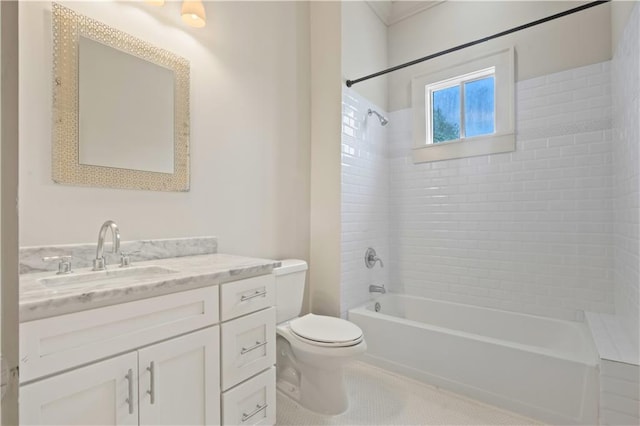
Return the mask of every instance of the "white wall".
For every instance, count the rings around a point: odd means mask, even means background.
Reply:
[[[342,70],[343,80],[354,79],[385,69],[388,65],[387,40],[387,27],[365,1],[348,1],[342,3]],[[382,76],[354,85],[353,90],[383,108],[387,109],[388,90],[387,85],[387,76]]]
[[[192,29],[180,23],[178,2],[169,2],[161,9],[142,2],[71,2],[65,5],[80,12],[187,58],[191,63],[191,191],[184,193],[172,193],[79,187],[54,184],[51,179],[51,7],[49,2],[20,2],[20,244],[24,246],[50,244],[93,242],[103,220],[112,219],[118,223],[124,240],[210,235],[218,236],[222,252],[278,258],[292,256],[308,259],[309,231],[309,171],[310,165],[308,4],[288,2],[206,2],[208,21],[205,29]]]
[[[639,229],[640,217],[639,203],[640,191],[640,106],[640,7],[636,5],[631,14],[626,26],[619,39],[612,63],[613,113],[613,162],[614,258],[615,302],[616,314],[627,331],[634,345],[638,347],[640,336],[640,233]]]
[[[386,111],[352,90],[344,87],[342,106],[342,147],[341,160],[342,168],[341,199],[342,237],[341,246],[341,314],[344,318],[348,309],[358,306],[368,301],[370,297],[368,290],[370,284],[389,286],[389,172],[387,127],[382,127],[376,116],[368,117],[367,110],[373,108],[386,116]],[[373,247],[385,265],[383,269],[378,262],[371,270],[364,265],[364,254],[368,247]]]
[[[411,109],[391,112],[389,124],[391,152],[390,212],[391,286],[394,291],[439,299],[574,320],[580,318],[580,310],[613,313],[612,180],[612,155],[610,73],[608,61],[518,82],[516,86],[516,126],[518,130],[515,152],[420,164],[412,164]]]
[[[423,74],[470,59],[482,52],[492,52],[514,44],[517,53],[516,80],[522,80],[611,59],[611,21],[610,6],[606,4],[532,28],[392,73],[389,78],[389,111],[410,107],[410,81],[412,77]],[[447,1],[391,26],[389,30],[388,52],[390,66],[396,65],[533,21],[577,6],[583,2],[560,1],[487,2],[483,1]]]
[[[615,0],[611,2],[611,28],[612,34],[611,38],[612,46],[612,52],[615,53],[616,49],[620,42],[620,38],[628,23],[633,9],[637,2],[636,0]]]
[[[311,94],[312,98],[311,117],[311,159],[310,270],[310,301],[311,309],[314,313],[337,316],[340,314],[340,234],[341,230],[340,211],[340,151],[341,95],[342,91],[341,72],[341,33],[340,29],[341,13],[341,5],[337,2],[311,2],[310,9],[311,70]]]

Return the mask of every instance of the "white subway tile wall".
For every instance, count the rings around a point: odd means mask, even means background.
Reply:
[[[371,103],[351,89],[344,89],[342,109],[342,167],[341,176],[342,198],[341,299],[341,313],[344,318],[348,309],[363,304],[369,300],[368,285],[373,284],[388,286],[389,280],[388,266],[389,252],[389,169],[386,127],[381,126],[379,120],[374,116],[368,117],[367,112],[370,107],[386,117],[386,111]],[[372,269],[365,268],[364,255],[367,247],[373,247],[384,263],[384,269],[378,264]]]
[[[390,285],[393,291],[434,298],[573,320],[580,319],[582,310],[610,313],[614,310],[613,290],[612,201],[612,149],[610,63],[604,62],[516,83],[517,147],[515,152],[413,165],[410,155],[412,145],[410,108],[390,113],[389,135],[390,173],[389,199]]]
[[[638,379],[640,371],[638,365],[629,364],[625,363],[605,360],[601,360],[600,369],[600,425],[636,425],[640,424],[640,398],[639,394],[640,384]]]
[[[640,272],[639,206],[640,182],[640,106],[639,102],[640,88],[640,7],[636,4],[612,59],[613,124],[613,195],[614,224],[613,228],[615,299],[616,312],[635,346],[639,346],[640,324]]]

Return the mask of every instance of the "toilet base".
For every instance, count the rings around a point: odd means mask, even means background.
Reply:
[[[349,403],[348,395],[344,379],[344,365],[366,350],[366,346],[364,342],[356,346],[336,349],[316,348],[304,346],[293,339],[294,347],[286,337],[293,338],[286,328],[279,328],[276,344],[277,348],[277,389],[310,411],[327,415],[338,415],[343,413],[348,409]]]
[[[349,401],[343,374],[343,369],[342,367],[329,371],[317,368],[313,369],[308,365],[306,370],[302,376],[299,403],[304,407],[321,414],[334,415],[342,414],[348,409]]]
[[[348,409],[349,403],[347,391],[342,375],[342,371],[327,375],[326,371],[320,370],[319,375],[303,375],[301,385],[297,386],[286,378],[278,378],[276,388],[285,395],[298,403],[303,407],[316,413],[327,415],[338,415],[343,413]]]
[[[302,362],[295,357],[290,345],[282,336],[278,336],[276,343],[278,356],[276,364],[277,377],[276,388],[307,409],[322,414],[337,415],[345,412],[349,406],[349,399],[344,381],[343,365],[348,359],[327,361],[323,363],[331,368],[320,368],[317,363],[309,364]]]
[[[276,366],[277,376],[276,388],[292,399],[298,402],[300,401],[300,381],[299,379],[300,375],[296,368],[290,363],[285,354],[280,351]]]
[[[300,400],[300,387],[296,386],[285,380],[277,380],[276,387],[279,391],[286,395],[290,398],[297,402],[301,401]]]

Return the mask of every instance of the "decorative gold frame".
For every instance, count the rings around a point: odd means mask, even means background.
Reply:
[[[78,185],[130,189],[164,191],[189,191],[189,153],[190,119],[189,111],[190,67],[188,60],[81,14],[53,2],[53,127],[52,178],[56,183]],[[80,36],[86,37],[174,71],[174,173],[165,173],[79,164],[79,145],[78,48]]]

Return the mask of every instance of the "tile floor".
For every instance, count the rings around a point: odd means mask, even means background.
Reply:
[[[337,416],[324,416],[306,410],[279,392],[277,398],[277,425],[468,425],[540,425],[541,423],[495,407],[397,375],[362,362],[354,362],[345,371],[350,400],[350,407],[344,414]]]

